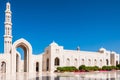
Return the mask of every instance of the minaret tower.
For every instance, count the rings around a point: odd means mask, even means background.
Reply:
[[[4,24],[5,28],[4,39],[4,53],[10,53],[11,48],[12,44],[12,23],[11,16],[12,18],[11,14],[12,14],[10,7],[10,3],[8,1],[6,4],[5,16],[5,20]]]

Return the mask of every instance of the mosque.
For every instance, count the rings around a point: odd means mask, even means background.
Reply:
[[[5,28],[4,38],[4,53],[1,53],[0,56],[0,73],[13,74],[14,74],[17,72],[26,72],[30,73],[37,72],[54,72],[58,66],[72,66],[79,67],[80,65],[93,66],[97,66],[101,67],[105,65],[115,65],[119,64],[119,54],[117,54],[116,52],[112,52],[105,50],[107,49],[102,48],[97,51],[99,52],[95,52],[81,51],[79,47],[78,46],[77,50],[65,50],[63,46],[59,46],[57,43],[53,42],[47,47],[46,47],[44,52],[42,54],[34,55],[32,51],[32,47],[30,43],[26,40],[22,38],[17,40],[14,42],[12,42],[12,18],[11,20],[12,14],[10,4],[8,1],[6,4],[5,16],[5,20],[4,24]],[[17,48],[22,48],[24,51],[24,60],[21,60],[21,56],[19,52],[18,53]]]

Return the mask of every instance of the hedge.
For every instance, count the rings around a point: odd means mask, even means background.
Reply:
[[[65,66],[65,67],[57,67],[57,72],[59,71],[59,72],[73,72],[73,71],[98,71],[98,70],[107,70],[107,71],[110,71],[110,70],[120,70],[120,64],[116,66],[104,66],[102,68],[100,68],[98,66],[85,66],[85,65],[81,65],[81,66],[79,66],[79,68],[77,69],[75,66]],[[78,70],[79,69],[79,70]]]
[[[76,67],[72,66],[68,66],[64,67],[57,67],[57,71],[64,72],[70,72],[78,70]]]

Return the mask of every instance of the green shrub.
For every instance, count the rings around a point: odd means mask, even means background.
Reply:
[[[99,70],[99,67],[97,66],[89,66],[81,65],[79,68],[79,70],[91,71],[95,71]]]
[[[63,72],[67,71],[65,72],[70,72],[78,70],[76,67],[72,66],[68,66],[64,67],[57,67],[57,71]]]
[[[99,67],[97,66],[93,66],[93,70],[95,71],[99,70]]]
[[[120,64],[119,64],[115,66],[118,67],[116,68],[120,69]]]
[[[103,66],[102,69],[103,70],[107,70],[107,66]]]
[[[79,70],[85,70],[86,68],[86,66],[85,65],[81,65],[80,67],[79,65]]]
[[[93,71],[93,67],[87,66],[86,68],[85,66],[85,71]]]
[[[57,71],[63,71],[62,67],[57,67]]]
[[[109,71],[115,69],[117,68],[114,66],[104,66],[103,65],[102,70],[107,70]]]
[[[116,69],[116,66],[111,66],[111,69],[114,70]]]
[[[87,71],[95,71],[99,70],[99,67],[97,66],[86,66],[85,69]]]
[[[116,70],[119,70],[119,67],[116,67]]]
[[[115,70],[116,68],[116,70],[120,69],[120,64],[116,66],[104,66],[101,68],[100,68],[97,66],[87,66],[83,65],[79,66],[79,69],[80,70],[85,71],[92,71],[105,70],[110,71],[111,70]],[[78,69],[76,67],[72,66],[66,66],[64,67],[57,67],[57,71],[64,72],[70,72],[77,71]]]

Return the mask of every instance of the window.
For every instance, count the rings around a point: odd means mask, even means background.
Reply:
[[[97,64],[97,60],[95,58],[94,63],[95,67]]]
[[[46,54],[50,53],[48,52],[50,51],[46,50]]]
[[[1,71],[2,73],[6,73],[6,63],[3,61],[1,64]]]
[[[59,49],[56,49],[56,53],[59,53]]]
[[[100,59],[100,65],[102,68],[102,59]]]
[[[77,59],[75,59],[74,66],[77,66]]]
[[[106,65],[109,65],[109,62],[107,58],[106,61]]]
[[[55,60],[55,66],[59,66],[60,62],[58,57],[56,57]]]
[[[84,59],[82,59],[82,65],[86,64],[84,63]]]
[[[66,66],[70,66],[70,60],[71,59],[67,58]]]
[[[88,60],[88,64],[90,67],[91,64],[91,60],[89,58]]]

